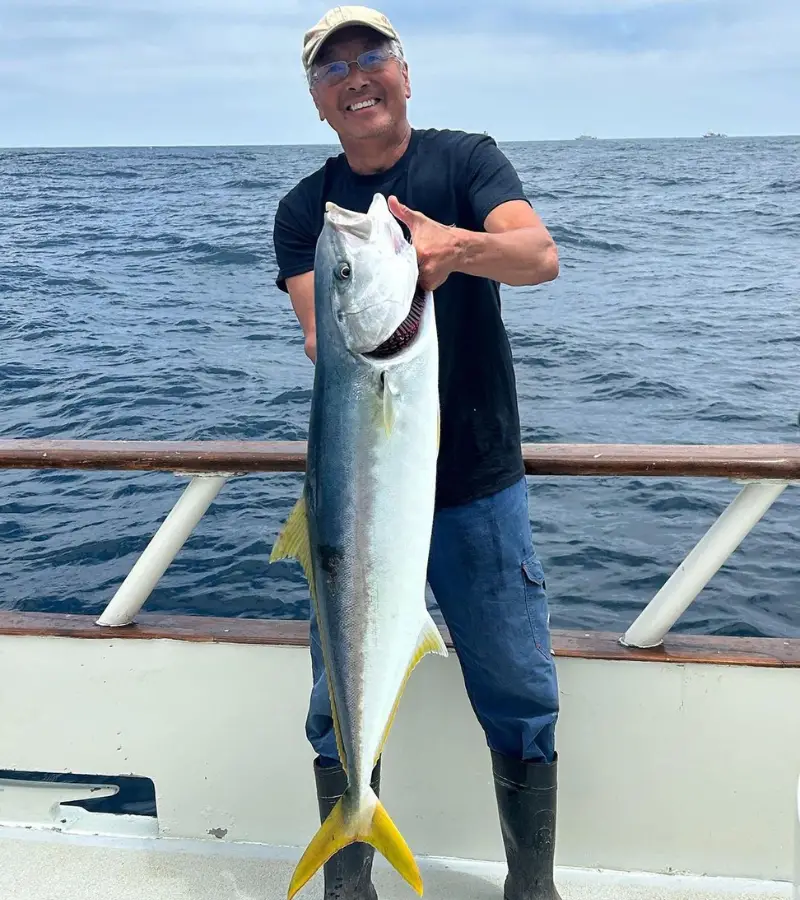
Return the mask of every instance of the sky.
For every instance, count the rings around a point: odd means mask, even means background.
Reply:
[[[736,135],[800,134],[800,0],[422,0],[391,0],[380,5],[401,35],[410,69],[412,92],[408,115],[414,126],[487,131],[499,141],[570,139],[584,132],[602,138],[693,137],[710,130]],[[300,64],[302,33],[326,11],[329,4],[296,0],[0,0],[0,146],[336,144],[336,135],[317,118]]]

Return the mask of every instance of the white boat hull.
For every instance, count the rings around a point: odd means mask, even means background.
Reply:
[[[206,848],[246,843],[285,848],[289,859],[305,845],[319,822],[311,768],[312,754],[303,730],[311,675],[307,647],[216,641],[137,639],[103,631],[97,638],[0,635],[0,768],[99,775],[134,774],[154,779],[159,814],[152,833],[161,838],[202,841]],[[779,882],[786,897],[793,874],[798,773],[800,769],[800,667],[614,660],[557,656],[563,707],[557,737],[560,765],[557,866],[573,869],[754,879],[772,896]],[[501,872],[503,856],[485,741],[468,704],[455,655],[434,665],[420,665],[410,681],[384,755],[382,796],[416,856],[487,861],[487,872]],[[66,823],[55,801],[64,785],[49,785],[54,801],[45,815],[0,789],[0,832],[10,839],[18,828],[63,829],[52,837],[65,842],[71,834],[109,833],[141,841],[141,823],[74,811]],[[275,896],[283,896],[291,867],[287,862],[286,876]],[[243,892],[242,899],[274,895]]]

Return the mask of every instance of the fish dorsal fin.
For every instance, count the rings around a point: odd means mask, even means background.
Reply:
[[[274,546],[269,559],[270,563],[284,559],[296,559],[300,562],[313,594],[313,569],[310,546],[305,495],[303,494],[298,500],[292,510]]]
[[[307,505],[304,493],[298,500],[291,512],[274,546],[269,559],[270,563],[285,559],[297,559],[301,564],[309,585],[309,590],[316,614],[319,621],[319,607],[316,590],[308,526]],[[323,653],[337,747],[343,767],[347,772],[347,762],[343,744],[330,673],[329,654],[323,634],[319,634]]]
[[[413,670],[425,655],[432,653],[446,657],[450,655],[438,627],[430,615],[426,612],[425,618],[415,650],[410,660],[396,697],[381,740],[378,751],[375,757],[375,763],[382,752],[397,711],[401,697]]]

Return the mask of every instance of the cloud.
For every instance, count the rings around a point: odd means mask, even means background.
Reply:
[[[800,5],[788,0],[762,3],[758,8],[727,0],[723,14],[715,2],[640,3],[626,20],[630,33],[614,39],[612,26],[599,27],[596,17],[610,5],[585,1],[580,9],[563,8],[550,16],[540,10],[535,25],[519,29],[512,41],[499,13],[495,26],[458,35],[459,52],[454,58],[438,50],[436,38],[423,28],[414,37],[412,53],[412,83],[416,94],[427,94],[423,107],[426,125],[439,122],[488,131],[507,139],[570,137],[585,131],[602,136],[660,136],[700,134],[709,129],[734,133],[778,133],[797,130],[796,111],[800,85],[796,48],[800,39]],[[587,26],[583,14],[591,15],[592,27],[567,28],[563,20],[572,17]]]
[[[489,5],[471,0],[393,0],[382,7],[401,31],[411,65],[413,93],[411,110],[414,124],[489,130],[500,139],[566,138],[585,131],[604,136],[695,134],[711,128],[732,133],[771,133],[796,130],[796,97],[800,95],[800,73],[796,48],[800,40],[800,4],[795,0],[620,0],[497,0]],[[0,145],[140,143],[264,143],[335,142],[335,135],[316,120],[299,62],[302,32],[324,12],[327,4],[297,0],[31,0],[5,0],[0,13]]]

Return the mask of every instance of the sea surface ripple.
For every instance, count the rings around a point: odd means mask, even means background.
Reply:
[[[313,373],[288,298],[276,289],[271,227],[277,201],[296,181],[321,163],[335,147],[0,150],[0,438],[297,440],[305,438]],[[503,288],[504,312],[515,358],[525,442],[689,443],[798,442],[800,435],[800,138],[731,138],[659,141],[583,141],[502,145],[561,250],[560,279],[536,288]],[[537,548],[545,566],[554,627],[622,631],[640,611],[741,487],[725,479],[573,477],[530,477],[531,516]],[[0,472],[0,607],[99,614],[186,485],[173,474],[8,470]],[[308,616],[308,594],[298,566],[267,563],[271,544],[300,490],[299,474],[265,474],[233,479],[227,484],[147,601],[147,611],[287,619]],[[720,634],[800,637],[800,609],[797,604],[800,520],[797,488],[789,487],[681,619],[676,630]]]

